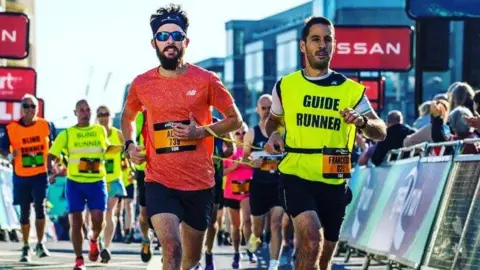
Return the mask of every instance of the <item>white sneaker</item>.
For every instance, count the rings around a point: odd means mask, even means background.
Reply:
[[[278,260],[270,260],[269,265],[269,266],[268,270],[278,270],[280,264]]]

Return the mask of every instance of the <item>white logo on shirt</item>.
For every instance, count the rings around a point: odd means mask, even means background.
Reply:
[[[192,89],[193,90],[189,90],[186,95],[189,96],[194,96],[196,94],[196,90]]]
[[[331,85],[337,85],[337,81],[333,81],[332,80]]]

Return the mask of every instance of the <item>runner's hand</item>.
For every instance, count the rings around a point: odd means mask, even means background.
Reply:
[[[354,110],[349,108],[343,109],[340,113],[346,123],[351,124],[353,124],[357,126],[361,126],[364,124],[364,120],[362,116]]]
[[[56,181],[55,177],[57,176],[56,174],[52,174],[50,175],[49,175],[48,179],[50,184],[54,184]]]
[[[269,139],[264,148],[266,152],[272,155],[276,154],[280,154],[284,152],[285,152],[284,145],[284,141],[282,137],[279,132],[276,131],[272,133]]]
[[[128,182],[131,183],[135,182],[134,181],[135,176],[134,172],[131,172],[128,178]]]
[[[478,116],[468,117],[464,117],[464,118],[466,121],[468,126],[476,129],[480,129],[480,116],[476,115]]]
[[[251,162],[251,166],[254,168],[259,168],[261,167],[263,163],[263,159],[261,157],[260,159],[254,160]]]
[[[128,154],[133,163],[139,165],[144,162],[146,161],[146,157],[145,153],[140,152],[144,150],[144,147],[138,146],[132,143],[128,146],[127,152],[128,150]]]
[[[190,124],[188,125],[183,124],[179,123],[175,123],[173,127],[173,133],[177,139],[184,140],[189,140],[200,139],[204,137],[205,132],[203,128],[202,127],[198,127],[192,113],[191,112],[189,116],[190,120]]]

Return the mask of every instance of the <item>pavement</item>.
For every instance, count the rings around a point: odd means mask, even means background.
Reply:
[[[64,269],[72,269],[74,259],[72,246],[70,242],[61,241],[59,242],[50,242],[46,244],[51,253],[50,257],[39,259],[33,255],[31,263],[21,263],[17,261],[20,259],[20,253],[21,243],[16,243],[0,242],[0,269],[47,269],[51,270]],[[87,251],[85,251],[86,264],[88,269],[94,268],[99,269],[161,269],[161,258],[160,251],[155,250],[154,255],[149,264],[142,263],[139,256],[140,244],[135,243],[129,244],[115,243],[111,245],[112,259],[108,264],[103,264],[98,262],[94,263],[88,261]],[[217,270],[232,269],[231,264],[233,256],[233,250],[231,246],[220,246],[214,248],[214,257],[216,264]],[[258,264],[250,264],[247,260],[247,255],[243,256],[242,269],[267,269],[269,260],[268,249],[265,245],[257,252],[258,258]],[[343,263],[344,257],[335,257],[332,270],[353,269],[362,269],[362,264],[365,258],[357,257],[352,257],[347,265]],[[280,270],[289,270],[293,269],[289,261],[291,253],[287,251],[282,254]],[[373,265],[368,269],[379,270],[388,269],[384,266]],[[88,244],[86,240],[84,244],[84,249],[88,250]],[[241,250],[245,250],[244,246]]]

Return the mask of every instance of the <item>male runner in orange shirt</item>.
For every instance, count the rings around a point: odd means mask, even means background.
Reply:
[[[184,63],[183,56],[189,41],[186,34],[189,25],[186,13],[177,4],[158,9],[151,17],[150,23],[153,34],[152,44],[162,65],[136,77],[131,86],[122,114],[122,131],[126,139],[125,148],[132,161],[136,164],[147,160],[145,185],[147,213],[162,245],[163,269],[200,269],[199,262],[201,257],[204,235],[210,220],[214,196],[213,138],[205,128],[207,126],[216,134],[221,135],[238,129],[243,122],[232,97],[222,84],[219,78],[212,73],[194,65]],[[144,149],[135,145],[134,120],[138,112],[142,110],[142,106],[146,109],[147,115],[148,135],[146,139],[146,156],[139,152]],[[211,105],[225,115],[225,119],[212,125]],[[179,225],[182,234],[180,238]]]

